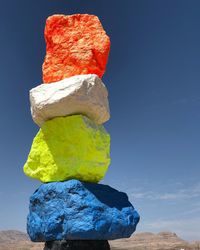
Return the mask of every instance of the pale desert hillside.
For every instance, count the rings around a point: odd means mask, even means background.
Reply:
[[[128,239],[124,239],[112,241],[110,243],[112,250],[200,250],[200,242],[188,243],[190,242],[185,241],[178,237],[175,233],[166,232],[162,232],[158,234],[148,233],[137,233],[132,237]],[[9,230],[7,231],[0,231],[0,250],[43,250],[43,243],[32,243],[26,234],[19,231]]]

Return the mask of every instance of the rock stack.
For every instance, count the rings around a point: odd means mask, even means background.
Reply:
[[[97,184],[105,175],[110,163],[110,137],[102,124],[108,120],[110,116],[109,112],[108,95],[107,89],[101,79],[104,74],[110,47],[110,41],[97,16],[85,14],[77,14],[68,16],[60,15],[54,15],[49,17],[46,22],[45,32],[46,48],[46,55],[43,67],[43,79],[44,83],[30,90],[31,113],[34,121],[40,129],[33,141],[29,155],[24,167],[24,171],[27,176],[40,180],[43,184],[38,188],[30,198],[29,213],[27,220],[27,231],[32,241],[37,242],[45,242],[45,249],[110,249],[107,240],[130,237],[135,230],[139,219],[139,215],[129,201],[127,195],[114,189],[107,185]]]

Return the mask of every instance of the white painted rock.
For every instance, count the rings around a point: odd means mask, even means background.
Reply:
[[[42,84],[30,90],[30,96],[31,110],[33,121],[41,127],[43,123],[47,120],[60,116],[65,116],[75,114],[81,114],[85,115],[98,124],[101,124],[107,121],[110,117],[108,100],[108,93],[106,87],[98,76],[94,74],[89,74],[85,75],[78,75],[67,78],[60,81],[48,84]]]

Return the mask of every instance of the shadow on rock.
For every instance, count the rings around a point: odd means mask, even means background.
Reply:
[[[61,241],[50,241],[45,243],[45,245],[44,250],[95,250],[110,250],[110,247],[108,241],[104,240],[67,240],[63,240]]]

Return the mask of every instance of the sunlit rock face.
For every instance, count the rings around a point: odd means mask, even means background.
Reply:
[[[81,182],[77,180],[70,180],[63,182],[54,182],[46,184],[42,184],[36,192],[31,196],[30,201],[28,220],[27,227],[28,233],[32,241],[47,241],[67,239],[72,240],[105,240],[130,237],[135,230],[139,219],[139,215],[129,201],[127,195],[114,189],[107,185]]]
[[[52,83],[74,75],[91,74],[97,74],[100,78],[104,74],[109,52],[110,48],[110,40],[103,28],[97,16],[85,14],[77,14],[73,15],[55,15],[51,16],[47,19],[45,29],[46,51],[46,56],[43,65],[43,79],[44,83]]]
[[[93,182],[99,182],[104,177],[110,162],[110,137],[102,125],[98,125],[86,117],[81,115],[72,115],[74,116],[59,117],[45,122],[34,139],[27,161],[24,166],[24,173],[30,177],[35,178],[43,182],[62,181],[72,179],[78,179],[82,181]]]
[[[98,76],[93,74],[87,75],[80,75],[67,78],[53,84],[42,84],[30,90],[30,95],[31,111],[34,122],[41,127],[45,121],[53,118],[61,116],[65,116],[75,114],[82,114],[88,117],[92,120],[98,124],[102,124],[108,120],[110,116],[109,112],[108,95],[107,89],[101,80]]]
[[[66,249],[81,250],[110,250],[108,240],[130,237],[135,231],[140,218],[137,212],[129,201],[127,195],[106,185],[97,183],[104,178],[110,163],[110,137],[102,124],[109,120],[110,115],[109,111],[108,92],[101,79],[105,71],[110,48],[110,40],[103,28],[97,16],[85,14],[66,15],[54,15],[47,18],[45,29],[46,54],[42,68],[43,74],[43,83],[30,90],[31,113],[34,121],[40,128],[33,141],[31,149],[24,167],[24,171],[27,176],[39,180],[43,183],[30,198],[29,211],[27,222],[27,231],[32,242],[45,242],[44,250],[62,250]]]

